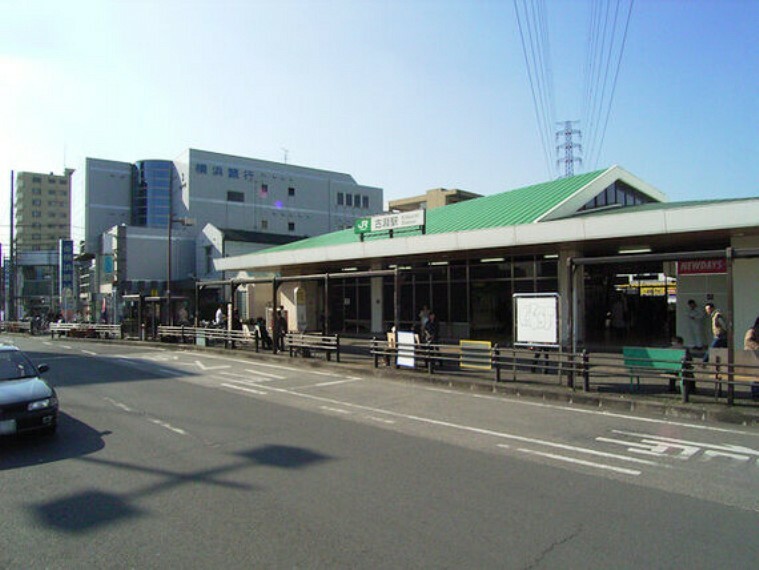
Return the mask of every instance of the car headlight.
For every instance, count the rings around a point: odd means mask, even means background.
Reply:
[[[57,398],[53,397],[52,397],[36,401],[29,403],[27,407],[28,411],[33,411],[40,410],[57,406],[58,402]]]

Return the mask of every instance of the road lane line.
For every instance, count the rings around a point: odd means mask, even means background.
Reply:
[[[254,394],[259,395],[267,395],[267,392],[262,391],[235,385],[234,384],[222,383],[221,386],[240,391]]]
[[[342,384],[356,382],[362,379],[353,378],[351,379],[347,379],[332,381],[324,382],[310,385],[302,386],[298,386],[297,389],[304,389],[316,387],[324,387]]]
[[[133,410],[127,406],[127,405],[112,399],[108,397],[105,397],[104,400],[108,402],[114,406],[124,411],[129,413],[133,412]]]
[[[604,452],[571,446],[564,444],[520,436],[503,432],[459,424],[391,411],[320,396],[298,392],[286,388],[269,387],[271,391],[313,400],[329,404],[338,405],[382,415],[405,419],[412,421],[454,429],[504,439],[508,439],[528,443],[534,443],[547,446],[580,451],[591,454],[604,454]],[[652,461],[628,457],[623,460],[630,462],[656,466],[662,465]],[[620,459],[627,456],[615,456]],[[329,406],[321,406],[323,410]]]
[[[149,418],[149,421],[154,424],[181,435],[187,435],[187,431],[175,427],[166,422],[153,418]]]
[[[588,461],[551,453],[547,453],[523,448],[518,448],[518,451],[528,454],[544,457],[557,460],[604,470],[635,476],[641,475],[641,471],[617,467],[605,464],[596,463]]]
[[[353,412],[346,410],[343,409],[326,406],[320,406],[320,409],[327,411],[348,415],[352,414]]]
[[[88,350],[82,349],[81,348],[81,352],[82,352],[91,356],[97,356],[97,353]]]

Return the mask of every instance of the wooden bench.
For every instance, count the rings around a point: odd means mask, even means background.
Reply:
[[[340,348],[339,335],[329,336],[320,334],[298,333],[286,333],[285,338],[288,347],[290,356],[293,357],[296,353],[300,353],[302,357],[306,358],[311,356],[315,352],[324,352],[328,361],[330,360],[333,353],[335,354],[337,362],[340,362]]]
[[[734,357],[732,365],[732,383],[730,383],[728,365],[728,348],[709,348],[709,362],[714,368],[715,397],[721,396],[721,387],[723,382],[728,383],[728,403],[732,403],[733,397],[732,389],[736,383],[748,383],[751,387],[752,397],[759,398],[759,351],[741,350],[734,350]]]
[[[623,347],[624,366],[628,369],[630,376],[630,390],[634,390],[634,379],[638,381],[636,386],[640,387],[640,376],[661,376],[669,379],[669,390],[675,392],[675,381],[681,381],[681,389],[685,390],[682,384],[687,361],[687,353],[686,349],[665,348],[630,347]]]

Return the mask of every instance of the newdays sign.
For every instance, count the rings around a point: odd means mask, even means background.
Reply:
[[[678,275],[689,275],[712,274],[722,274],[727,272],[727,263],[725,259],[703,259],[699,260],[678,261],[678,271]]]
[[[425,226],[425,210],[421,209],[420,210],[375,216],[368,218],[363,218],[356,221],[354,225],[354,233],[361,234],[372,232],[395,230],[405,228]]]

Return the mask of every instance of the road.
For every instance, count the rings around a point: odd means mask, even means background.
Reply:
[[[333,366],[311,367],[285,357],[275,362],[189,351],[36,337],[0,336],[27,351],[35,362],[51,365],[46,377],[58,387],[62,413],[59,431],[55,437],[0,441],[0,568],[203,568],[217,566],[233,568],[684,568],[754,568],[759,556],[759,428],[658,419],[383,379]]]

